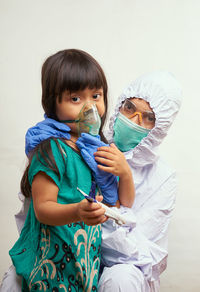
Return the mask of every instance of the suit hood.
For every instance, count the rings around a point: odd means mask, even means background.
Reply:
[[[162,71],[158,71],[146,74],[145,74],[138,78],[132,83],[124,89],[123,93],[119,96],[114,113],[110,118],[109,129],[107,136],[109,142],[113,142],[113,127],[116,119],[119,113],[119,110],[122,104],[125,99],[134,97],[143,99],[148,102],[155,114],[156,119],[154,128],[149,133],[135,148],[124,153],[130,165],[135,167],[154,163],[158,157],[158,152],[157,154],[158,147],[165,137],[177,114],[180,108],[182,92],[180,84],[170,72]]]

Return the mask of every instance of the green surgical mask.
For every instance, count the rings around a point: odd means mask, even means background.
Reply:
[[[130,120],[125,116],[123,114],[119,113],[115,121],[114,128],[114,142],[120,151],[125,152],[130,150],[134,148],[139,144],[141,140],[147,136],[151,129],[147,129],[140,126]]]

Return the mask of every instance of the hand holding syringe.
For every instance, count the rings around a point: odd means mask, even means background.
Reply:
[[[100,204],[105,210],[105,215],[110,218],[114,220],[118,225],[122,225],[127,223],[126,222],[125,218],[116,211],[102,203],[97,201],[97,200],[87,195],[87,194],[77,187],[77,190],[83,194],[86,199],[90,202],[94,202]]]

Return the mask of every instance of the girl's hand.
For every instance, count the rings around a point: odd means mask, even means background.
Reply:
[[[111,144],[110,147],[99,147],[95,153],[94,152],[95,160],[100,163],[102,164],[98,164],[98,169],[106,171],[104,172],[109,172],[119,177],[119,185],[118,192],[120,204],[127,207],[132,207],[134,201],[135,195],[135,190],[131,170],[127,162],[123,153],[113,144]]]
[[[81,222],[82,220],[85,224],[90,225],[95,225],[103,223],[107,220],[107,217],[104,215],[105,211],[101,206],[100,204],[92,202],[92,203],[85,199],[84,199],[79,203],[78,210],[78,216],[80,219]],[[98,201],[100,201],[104,198],[101,196],[99,196],[97,197]]]
[[[94,152],[95,160],[100,163],[102,164],[98,164],[98,168],[103,171],[111,173],[122,178],[131,172],[128,164],[123,153],[112,143],[110,146],[105,146],[99,147],[95,153]]]

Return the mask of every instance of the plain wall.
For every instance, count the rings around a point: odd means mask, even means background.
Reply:
[[[199,210],[200,198],[199,184],[200,172],[199,146],[200,102],[199,94],[200,42],[200,2],[196,0],[86,0],[34,0],[0,0],[0,36],[1,40],[0,53],[0,104],[1,108],[0,121],[1,132],[0,155],[0,220],[1,224],[0,233],[0,279],[10,264],[8,252],[18,237],[14,216],[20,207],[20,203],[17,197],[20,180],[26,161],[24,150],[24,138],[26,129],[42,119],[40,75],[41,66],[45,58],[61,49],[70,48],[77,48],[85,50],[94,56],[104,68],[109,84],[110,109],[112,109],[116,99],[126,85],[141,74],[159,69],[164,69],[172,72],[183,86],[183,102],[181,110],[167,137],[160,148],[160,152],[171,165],[177,170],[179,186],[179,193],[177,197],[176,210],[170,226],[169,243],[169,257],[168,268],[161,278],[161,292],[200,292],[200,274],[199,270],[200,258],[200,214]]]

